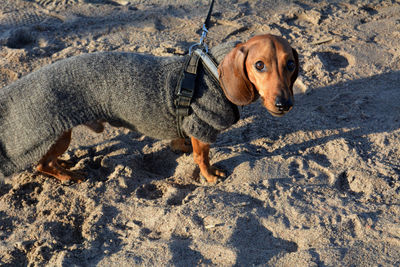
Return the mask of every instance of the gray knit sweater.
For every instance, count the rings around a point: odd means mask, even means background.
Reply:
[[[113,125],[126,127],[156,139],[173,139],[178,137],[174,102],[177,85],[186,57],[158,57],[133,53],[111,52],[102,52],[82,55],[62,60],[29,74],[0,90],[0,176],[7,176],[24,169],[40,160],[63,132],[75,126],[100,119],[104,119]],[[205,70],[200,67],[195,94],[191,104],[192,113],[184,119],[182,128],[186,134],[208,143],[214,142],[218,133],[234,124],[239,118],[238,108],[227,100],[221,89]],[[234,44],[224,44],[210,51],[217,63],[231,50]]]

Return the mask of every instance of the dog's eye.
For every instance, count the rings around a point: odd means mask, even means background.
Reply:
[[[262,61],[258,61],[255,63],[255,67],[258,71],[262,72],[266,71],[266,67],[265,65]]]
[[[291,72],[293,72],[295,70],[296,66],[295,62],[293,60],[289,60],[287,63],[287,69]]]

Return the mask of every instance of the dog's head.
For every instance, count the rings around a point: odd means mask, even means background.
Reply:
[[[220,83],[227,98],[233,103],[241,106],[249,104],[261,96],[265,108],[274,116],[282,116],[292,109],[294,102],[293,89],[293,85],[298,76],[299,68],[298,54],[289,44],[286,40],[278,36],[270,35],[259,35],[252,38],[245,43],[238,44],[231,52],[227,54],[221,63],[218,68]]]

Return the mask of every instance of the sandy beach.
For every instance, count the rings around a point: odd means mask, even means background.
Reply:
[[[203,184],[192,155],[172,152],[167,141],[154,140],[129,130],[107,126],[103,133],[97,135],[82,125],[74,129],[72,145],[62,158],[74,162],[73,170],[88,174],[84,183],[67,185],[36,172],[31,168],[0,181],[0,266],[400,266],[400,1],[294,1],[218,0],[215,4],[207,42],[210,47],[229,41],[245,41],[256,34],[269,33],[283,36],[299,52],[301,71],[295,86],[295,108],[283,118],[271,117],[259,101],[241,109],[241,121],[219,135],[210,152],[211,163],[228,171],[228,178],[215,185]],[[146,53],[161,56],[184,55],[191,44],[198,42],[200,29],[208,10],[208,1],[118,0],[0,0],[0,88],[35,70],[59,60],[81,54],[102,51],[120,51]]]

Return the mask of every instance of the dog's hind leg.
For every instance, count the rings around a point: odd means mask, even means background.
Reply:
[[[67,150],[71,140],[71,135],[72,131],[70,130],[63,133],[57,141],[51,147],[44,157],[40,160],[38,166],[37,164],[36,170],[40,172],[54,177],[64,182],[69,181],[73,181],[79,183],[83,181],[83,177],[80,175],[71,171],[67,170],[59,165],[58,158],[60,156]]]

